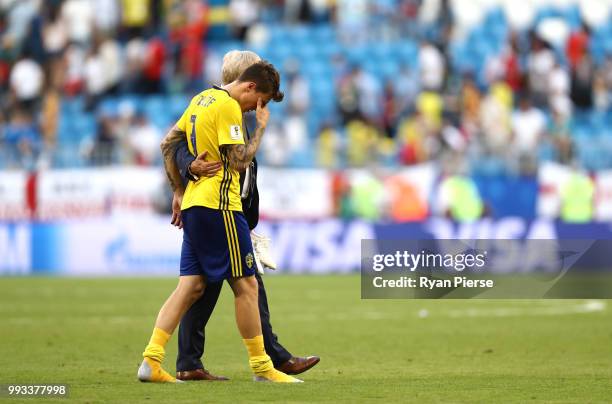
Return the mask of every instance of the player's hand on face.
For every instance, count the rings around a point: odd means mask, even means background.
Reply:
[[[266,128],[269,118],[270,115],[267,106],[264,106],[261,98],[259,98],[257,103],[256,116],[257,123],[259,128],[264,129]]]
[[[183,226],[181,215],[181,207],[183,195],[177,192],[174,192],[172,204],[172,217],[171,224],[182,230]]]
[[[191,173],[199,177],[213,177],[220,170],[222,166],[221,162],[216,161],[210,162],[206,162],[205,159],[208,153],[206,150],[198,155],[196,159],[191,163],[190,168]]]

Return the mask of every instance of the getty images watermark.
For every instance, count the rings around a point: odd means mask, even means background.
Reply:
[[[485,268],[487,251],[450,254],[434,253],[422,251],[416,254],[405,251],[397,251],[393,254],[374,254],[372,270],[380,272],[387,268],[402,268],[413,273],[417,270],[442,268],[447,269],[451,268],[455,271],[461,272],[468,268]],[[464,276],[456,276],[451,279],[432,279],[426,276],[411,277],[402,276],[398,279],[386,279],[382,276],[378,276],[373,279],[374,287],[417,287],[430,289],[444,287],[493,287],[495,281],[488,279],[469,279]]]
[[[362,298],[369,299],[402,298],[606,298],[612,297],[612,242],[606,240],[362,240],[361,276]]]

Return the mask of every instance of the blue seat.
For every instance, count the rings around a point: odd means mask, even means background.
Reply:
[[[418,62],[418,46],[414,42],[409,40],[405,40],[398,44],[394,48],[394,52],[397,52],[399,58],[402,62],[407,64],[414,68]]]
[[[318,99],[313,101],[310,107],[316,117],[318,121],[324,121],[332,119],[334,114],[337,112],[336,99],[326,98],[328,99]]]
[[[312,107],[316,108],[316,105],[321,105],[327,107],[331,106],[336,104],[338,100],[336,95],[335,88],[331,86],[326,88],[327,87],[319,86],[318,88],[311,84],[310,89],[311,103]]]
[[[259,55],[262,59],[269,60],[270,58],[270,51],[271,47],[269,46],[261,46],[259,47],[248,47],[247,50],[249,50]]]
[[[478,63],[480,55],[475,49],[468,46],[458,48],[454,61],[460,73],[475,72],[478,68]]]
[[[67,141],[70,137],[70,134],[73,129],[71,117],[70,118],[64,119],[60,119],[58,124],[57,133],[58,141],[61,145],[62,144]]]
[[[306,147],[293,153],[293,154],[289,160],[291,166],[299,168],[312,167],[314,164],[314,156],[313,152],[314,148],[312,147]]]
[[[283,41],[285,36],[285,27],[281,25],[276,24],[267,26],[269,37],[270,45],[273,45],[280,41]]]
[[[564,11],[565,19],[569,26],[571,30],[575,30],[579,28],[582,22],[582,18],[580,9],[578,5],[573,4],[568,6]]]
[[[331,24],[323,24],[312,27],[310,31],[310,37],[313,42],[318,44],[322,44],[330,42],[335,42],[337,37],[335,29]]]
[[[606,54],[612,54],[612,35],[610,35],[602,40],[598,45],[601,46]]]
[[[323,117],[314,111],[310,110],[306,116],[307,132],[310,138],[316,137],[318,133],[321,126]]]
[[[359,45],[361,46],[348,46],[344,48],[344,54],[349,63],[353,64],[360,65],[366,61],[370,60],[371,58],[368,47]]]
[[[133,108],[135,113],[139,113],[143,112],[144,108],[144,101],[142,96],[135,94],[127,94],[118,98],[117,102],[118,102],[118,109],[129,106]]]
[[[73,130],[70,134],[69,138],[75,140],[79,141],[85,137],[93,135],[96,132],[97,126],[96,122],[93,116],[89,114],[83,114],[74,118],[73,125]]]
[[[595,63],[599,65],[603,63],[606,57],[606,51],[603,42],[592,41],[591,43],[590,50],[591,55]]]
[[[96,112],[101,115],[108,116],[116,116],[118,113],[118,106],[119,102],[116,97],[109,97],[101,100],[102,101],[98,104]]]
[[[167,107],[170,115],[173,120],[178,119],[182,114],[187,107],[190,101],[189,96],[180,94],[170,96],[167,100]]]
[[[167,109],[167,98],[163,96],[156,95],[154,96],[150,96],[143,99],[142,106],[142,110],[146,115],[150,117],[156,115],[161,115],[166,113]]]
[[[244,49],[245,47],[244,43],[240,41],[234,40],[230,40],[232,41],[226,41],[220,42],[219,46],[214,48],[222,55],[228,52],[229,51],[239,49]]]
[[[149,115],[148,118],[152,124],[162,131],[164,132],[168,130],[175,122],[176,120],[172,119],[168,114],[160,113],[162,114],[153,115]]]
[[[301,72],[311,80],[317,80],[321,78],[328,80],[330,79],[333,72],[330,63],[325,60],[315,60],[304,62],[300,67]]]
[[[550,6],[546,6],[541,8],[537,10],[535,19],[533,25],[536,26],[541,22],[546,19],[551,18],[564,18],[563,12],[555,7]]]
[[[488,57],[494,55],[496,52],[496,45],[486,38],[480,38],[480,39],[470,44],[470,47],[477,57],[476,58],[475,63],[478,69],[482,65],[484,61],[486,61]]]
[[[342,54],[343,48],[336,40],[331,40],[327,42],[318,43],[318,47],[322,57],[328,59],[333,56],[337,55]]]
[[[504,10],[500,7],[495,7],[489,11],[485,19],[484,23],[485,27],[489,29],[489,28],[497,26],[502,26],[507,27],[507,21],[506,16]]]
[[[308,63],[315,60],[319,58],[320,52],[319,48],[313,43],[308,43],[301,46],[296,46],[293,54],[303,63]]]
[[[555,159],[556,153],[555,149],[552,143],[548,142],[543,142],[545,143],[540,144],[537,151],[538,160],[541,161],[552,161]]]
[[[279,117],[284,115],[285,105],[287,103],[278,103],[272,102],[268,104],[268,105],[271,115],[275,116],[279,116]]]
[[[384,62],[378,65],[378,72],[377,70],[378,75],[382,76],[381,79],[388,80],[392,79],[398,75],[400,69],[398,64],[394,62],[390,61],[391,62]]]
[[[392,58],[398,45],[394,45],[396,44],[385,42],[380,42],[369,46],[369,52],[372,58],[376,59],[382,62],[391,58]]]
[[[598,170],[605,167],[605,163],[606,157],[601,151],[600,147],[592,142],[587,143],[583,143],[581,147],[578,149],[578,153],[579,159],[584,167],[589,170]]]
[[[361,65],[361,68],[371,74],[375,76],[379,76],[380,62],[376,60],[372,59],[367,59],[369,60],[365,60]]]
[[[226,6],[228,5],[228,1],[226,0],[208,0],[208,5],[212,7],[215,6]]]
[[[589,131],[590,133],[588,126],[574,124],[571,131],[571,135],[574,140],[579,141],[582,139],[588,139],[589,137]]]
[[[329,119],[333,113],[337,113],[337,99],[332,96],[323,96],[325,97],[311,98],[311,104],[310,108],[314,114],[316,114],[327,119]]]
[[[508,30],[507,26],[503,25],[493,25],[486,28],[486,39],[492,42],[493,45],[498,48],[498,52],[501,48],[506,41],[508,36]]]
[[[289,26],[284,29],[284,34],[285,39],[294,44],[303,44],[309,42],[311,42],[310,37],[311,33],[309,27],[305,25],[297,25],[293,26]]]
[[[601,134],[606,128],[606,113],[604,112],[594,110],[590,112],[589,117],[588,116],[590,126],[592,131],[597,135]]]
[[[53,166],[60,168],[81,168],[86,166],[86,164],[81,157],[79,151],[80,143],[70,142],[72,143],[64,143],[61,148],[57,148],[54,152],[53,159]]]
[[[335,85],[332,81],[328,80],[319,80],[309,83],[310,87],[311,93],[318,96],[326,94],[332,94],[335,90]]]
[[[285,57],[277,57],[277,56],[273,54],[269,54],[267,58],[265,59],[270,63],[279,68],[280,69],[283,65],[285,61]]]
[[[294,51],[290,43],[291,42],[285,41],[279,43],[270,50],[270,58],[276,60],[281,65],[289,58],[294,55]]]

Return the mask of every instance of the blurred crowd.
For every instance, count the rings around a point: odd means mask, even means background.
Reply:
[[[440,44],[422,40],[418,55],[420,66],[414,70],[403,69],[400,74],[385,81],[357,67],[349,70],[338,81],[339,114],[342,122],[340,129],[327,125],[319,135],[319,164],[338,167],[343,157],[349,166],[362,166],[371,161],[389,161],[407,165],[433,160],[444,161],[451,157],[463,156],[474,165],[495,161],[495,167],[488,165],[492,171],[535,174],[538,160],[547,152],[546,158],[565,164],[577,163],[572,136],[572,119],[576,114],[596,112],[608,113],[612,94],[612,57],[599,66],[595,64],[589,53],[590,28],[583,26],[569,37],[563,55],[558,55],[549,44],[533,32],[524,37],[512,33],[505,47],[497,56],[486,61],[485,79],[480,79],[473,73],[454,70]]]
[[[33,156],[38,156],[49,165],[49,155],[56,148],[61,105],[64,100],[79,96],[85,99],[83,113],[97,114],[97,105],[102,99],[119,94],[156,94],[172,89],[176,91],[194,91],[203,85],[204,41],[206,30],[206,3],[201,1],[123,0],[6,0],[0,3],[0,81],[2,113],[0,119],[2,130],[0,137],[5,156],[14,165],[32,168]],[[104,151],[92,148],[91,162],[103,164],[113,161],[110,157],[116,144],[128,148],[139,142],[122,137],[122,132],[132,138],[146,130],[148,137],[159,136],[160,129],[147,128],[146,118],[136,111],[126,111],[119,117],[99,116],[94,143]],[[151,158],[142,156],[142,150],[124,150],[122,162],[152,162]]]
[[[457,68],[451,55],[458,26],[449,0],[226,0],[1,0],[0,5],[0,144],[3,166],[33,168],[53,165],[60,144],[62,103],[75,98],[83,98],[82,112],[96,117],[92,132],[80,140],[79,154],[87,164],[160,164],[156,146],[167,127],[156,125],[135,105],[126,104],[111,113],[99,107],[106,98],[127,95],[193,94],[209,84],[219,82],[221,54],[213,52],[214,45],[228,41],[255,48],[275,25],[330,25],[344,45],[409,40],[418,44],[415,64],[404,64],[394,75],[379,75],[340,55],[330,55],[333,74],[328,78],[334,87],[334,99],[329,111],[312,120],[310,110],[321,101],[312,96],[312,81],[297,60],[283,60],[283,89],[288,93],[282,114],[276,114],[262,146],[262,161],[272,165],[294,165],[294,155],[303,156],[302,165],[328,168],[411,165],[434,160],[450,171],[466,166],[482,172],[534,174],[542,158],[566,164],[578,164],[571,122],[577,114],[609,110],[612,91],[612,57],[597,63],[590,53],[592,30],[586,22],[574,27],[562,46],[552,44],[535,30],[508,31],[503,46],[482,62],[483,72]],[[212,35],[211,26],[226,18],[228,33]]]

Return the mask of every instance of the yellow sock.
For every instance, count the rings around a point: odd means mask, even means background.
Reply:
[[[162,329],[158,328],[154,328],[151,338],[148,345],[143,353],[143,357],[149,358],[158,362],[162,362],[165,356],[165,350],[164,348],[171,336],[171,335]]]
[[[274,368],[272,362],[269,356],[266,354],[262,334],[255,337],[248,339],[243,339],[243,341],[247,350],[249,358],[249,363],[254,373],[259,374],[264,373]]]
[[[269,356],[266,354],[262,335],[260,335],[250,339],[243,339],[245,345],[247,349],[249,357],[249,364],[256,377],[261,379],[263,381],[278,382],[291,383],[300,381],[275,369]]]
[[[248,352],[249,357],[262,356],[266,355],[262,334],[250,339],[242,339],[245,345]]]

